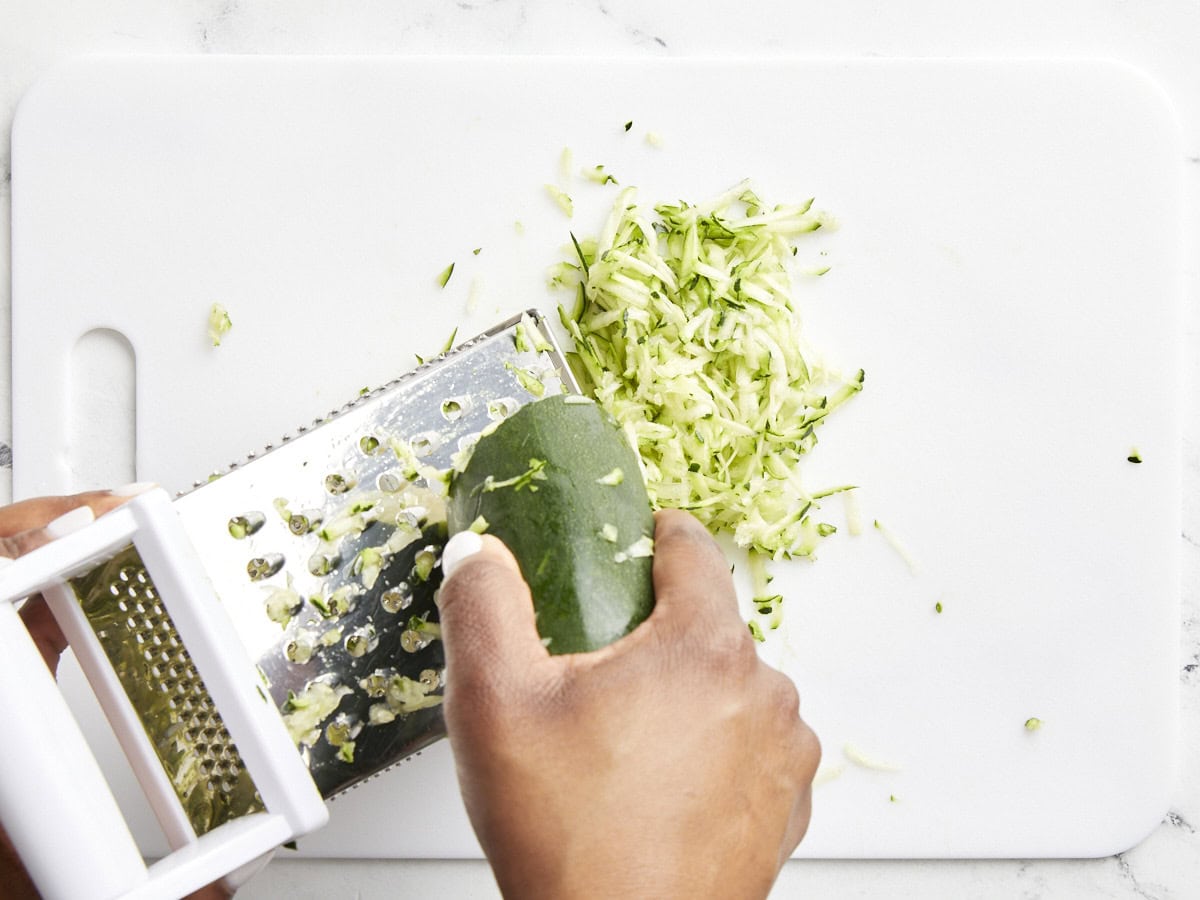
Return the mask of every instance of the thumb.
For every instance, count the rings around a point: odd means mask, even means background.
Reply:
[[[493,536],[464,531],[451,538],[442,553],[444,579],[437,598],[448,677],[462,685],[466,683],[504,683],[526,671],[531,663],[549,656],[539,637],[531,594],[515,559],[502,541]]]

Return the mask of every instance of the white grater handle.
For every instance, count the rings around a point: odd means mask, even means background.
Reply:
[[[0,568],[0,718],[11,736],[0,742],[0,815],[41,894],[49,900],[112,900],[171,900],[224,877],[291,839],[324,825],[329,814],[270,699],[261,689],[258,674],[219,603],[164,491],[153,489],[83,527]],[[67,601],[66,580],[89,570],[131,540],[154,577],[162,601],[224,721],[268,811],[243,816],[190,839],[179,830],[168,855],[147,868],[104,777],[58,687],[12,604],[16,599],[44,592],[116,731],[127,734],[138,728],[131,708],[114,715],[120,704],[129,704],[75,604]],[[167,802],[170,787],[160,773],[152,778],[148,754],[135,752],[128,757],[148,798]]]
[[[0,819],[38,889],[47,900],[84,897],[109,898],[126,894],[147,880],[146,868],[102,772],[43,659],[13,605],[13,597],[0,598],[0,722],[4,723],[5,736],[0,742]]]

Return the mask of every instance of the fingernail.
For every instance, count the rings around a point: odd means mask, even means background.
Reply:
[[[85,505],[75,508],[53,520],[45,526],[44,530],[46,534],[53,538],[59,538],[78,530],[93,521],[95,516],[91,508]]]
[[[109,493],[114,496],[123,497],[132,497],[157,487],[157,483],[148,481],[135,482],[110,490]]]
[[[450,577],[459,566],[468,558],[478,553],[482,549],[483,543],[481,535],[472,531],[462,531],[450,538],[442,551],[442,567],[444,577]]]

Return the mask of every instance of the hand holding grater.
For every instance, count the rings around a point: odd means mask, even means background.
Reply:
[[[326,822],[326,800],[444,737],[440,705],[444,663],[433,597],[440,580],[445,472],[470,450],[481,431],[539,395],[574,389],[567,366],[545,321],[532,309],[350,404],[173,501],[160,489],[138,496],[92,524],[18,559],[0,574],[0,713],[15,736],[0,749],[0,817],[40,892],[48,898],[171,898],[196,890]],[[44,594],[101,704],[173,851],[147,867],[95,759],[11,602],[38,592]]]

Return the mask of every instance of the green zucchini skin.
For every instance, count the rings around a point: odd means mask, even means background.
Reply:
[[[448,522],[451,535],[468,528],[482,515],[487,522],[487,532],[501,538],[513,553],[531,589],[539,631],[551,654],[586,652],[607,645],[627,633],[648,616],[654,605],[650,556],[627,556],[625,552],[641,538],[654,536],[654,518],[636,455],[618,425],[597,404],[556,394],[525,405],[478,441],[466,468],[452,480],[449,491]],[[534,460],[546,463],[526,484],[489,488],[488,478],[500,483],[531,471]],[[618,484],[600,482],[617,480],[608,476],[619,469],[623,476]]]

